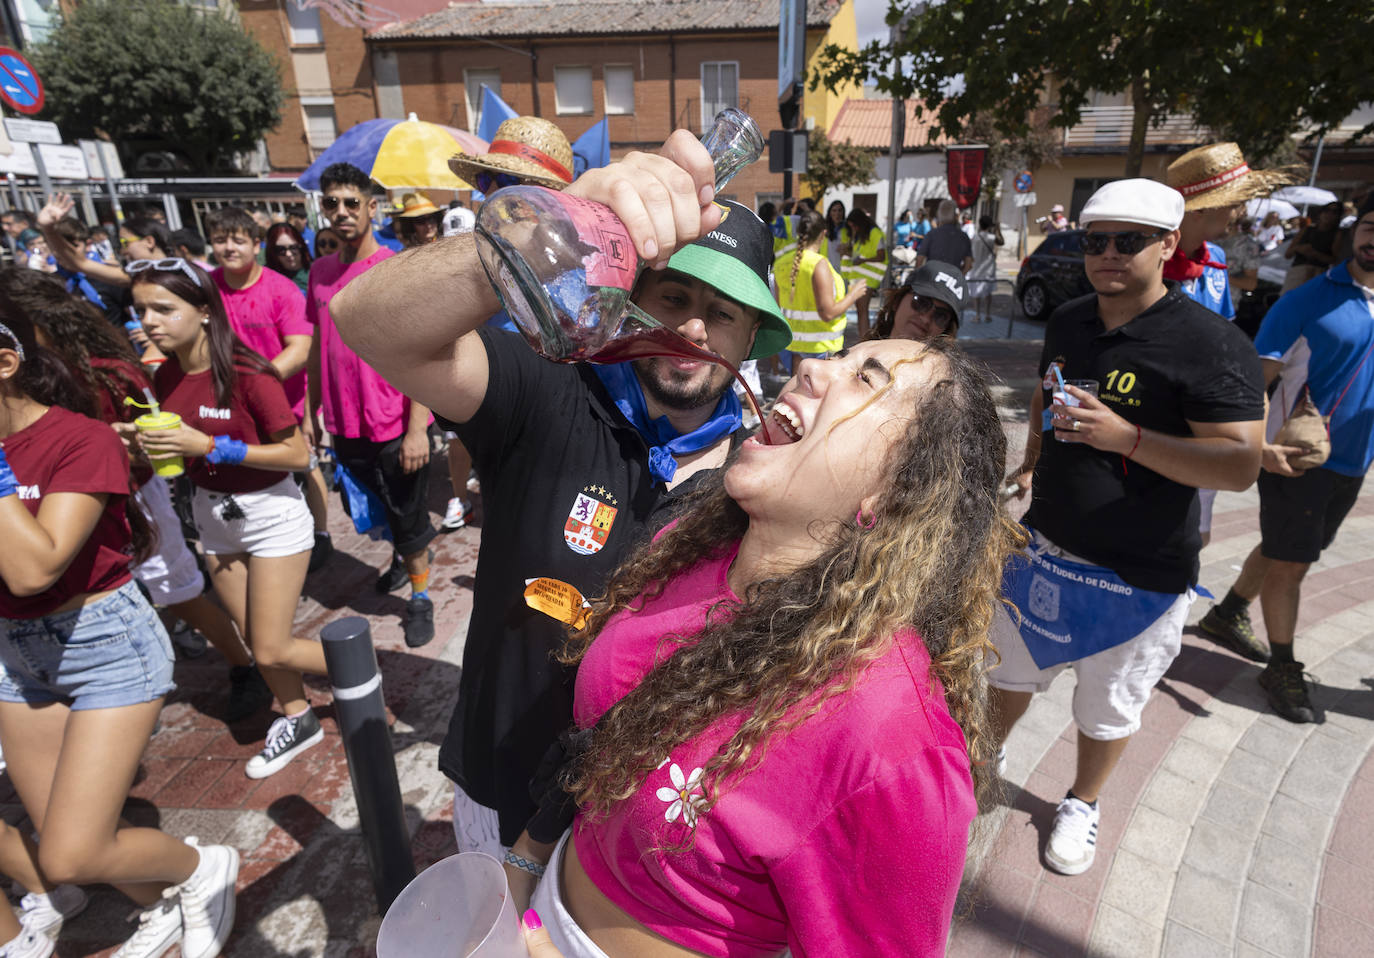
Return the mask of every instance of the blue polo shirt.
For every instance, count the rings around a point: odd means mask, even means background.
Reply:
[[[1204,242],[1209,258],[1214,262],[1220,264],[1221,268],[1205,267],[1201,277],[1180,281],[1179,285],[1185,294],[1201,305],[1228,320],[1234,321],[1236,312],[1231,298],[1225,252],[1220,246],[1210,242]]]
[[[1363,476],[1374,459],[1374,358],[1366,359],[1374,344],[1374,291],[1356,284],[1345,262],[1282,296],[1265,317],[1254,341],[1260,357],[1279,361],[1299,339],[1305,339],[1310,352],[1307,380],[1313,401],[1323,414],[1330,415],[1331,454],[1323,467],[1347,476]]]

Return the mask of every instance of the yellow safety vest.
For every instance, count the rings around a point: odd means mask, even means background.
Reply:
[[[886,271],[886,264],[880,261],[857,263],[852,262],[854,257],[867,259],[877,255],[883,244],[885,234],[875,225],[864,242],[855,244],[850,257],[845,258],[844,279],[851,282],[862,278],[871,290],[878,290]]]
[[[813,275],[818,265],[826,261],[825,257],[814,251],[804,251],[793,283],[790,258],[775,269],[780,307],[793,335],[789,350],[796,353],[811,354],[833,353],[842,349],[846,317],[842,314],[833,321],[826,322],[819,313],[813,289]],[[844,288],[840,279],[832,269],[831,274],[834,287],[834,297],[837,301],[844,296]]]

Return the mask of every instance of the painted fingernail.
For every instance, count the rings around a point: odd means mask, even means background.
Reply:
[[[714,199],[714,186],[709,184],[702,187],[699,193],[700,204],[704,205],[709,204]]]
[[[651,261],[657,259],[658,245],[655,240],[650,239],[645,242],[644,251],[644,258]]]
[[[522,923],[527,930],[534,931],[542,928],[542,922],[538,915],[533,909],[528,909],[522,917]]]

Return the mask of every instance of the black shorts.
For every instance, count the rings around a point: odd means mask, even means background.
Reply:
[[[1313,468],[1295,477],[1286,477],[1265,471],[1260,472],[1258,483],[1260,498],[1261,553],[1265,558],[1298,563],[1310,563],[1319,560],[1322,551],[1332,543],[1342,522],[1355,503],[1363,482],[1363,476],[1351,477],[1323,468]]]
[[[388,523],[396,550],[403,557],[420,552],[436,535],[428,511],[428,486],[429,470],[427,466],[412,473],[405,473],[400,464],[399,454],[403,436],[383,443],[360,438],[333,437],[334,451],[336,457],[360,483],[376,494],[386,510]]]

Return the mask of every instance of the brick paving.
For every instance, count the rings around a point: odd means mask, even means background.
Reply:
[[[1297,650],[1315,679],[1314,692],[1325,722],[1294,726],[1268,713],[1254,680],[1258,667],[1192,634],[1146,709],[1145,720],[1103,795],[1097,861],[1089,872],[1070,879],[1044,870],[1039,859],[1057,803],[1073,777],[1074,731],[1068,711],[1073,679],[1064,677],[1034,703],[1010,739],[1006,805],[983,819],[966,874],[967,913],[951,934],[949,955],[1121,958],[1225,955],[1340,958],[1369,955],[1374,935],[1374,667],[1374,494],[1363,495],[1338,539],[1306,580]],[[237,847],[243,855],[236,930],[224,954],[241,958],[361,958],[370,954],[379,922],[348,772],[325,680],[309,682],[326,734],[325,742],[272,778],[256,783],[242,774],[273,716],[267,711],[227,729],[220,719],[226,693],[224,663],[213,653],[177,665],[178,684],[145,755],[126,813],[132,821]],[[389,547],[354,535],[337,509],[330,522],[340,551],[326,569],[310,578],[296,620],[297,634],[315,636],[326,622],[343,615],[364,615],[373,629],[417,869],[452,853],[450,786],[436,768],[436,755],[456,693],[480,531],[480,505],[472,527],[435,540],[436,639],[422,650],[407,650],[400,635],[401,597],[376,595],[371,585]],[[1038,341],[973,339],[966,346],[994,372],[1012,460],[1019,460]],[[1218,497],[1212,544],[1203,553],[1202,585],[1220,596],[1259,537],[1254,490]],[[57,955],[106,956],[132,931],[129,902],[110,888],[95,887],[88,910],[64,928]],[[6,778],[0,777],[0,816],[20,825],[25,819]],[[442,461],[433,467],[432,510],[440,514],[449,485]],[[1201,599],[1192,610],[1193,622],[1208,608]]]

